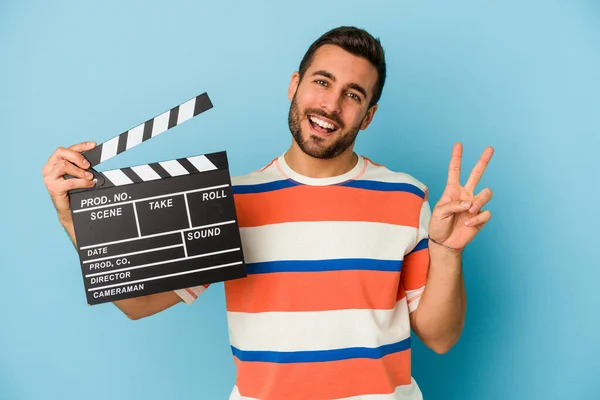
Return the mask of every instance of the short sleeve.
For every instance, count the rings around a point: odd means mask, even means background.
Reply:
[[[187,288],[175,290],[173,291],[187,304],[191,304],[209,287],[209,283],[205,285],[203,285]]]
[[[431,210],[426,196],[421,207],[415,247],[404,257],[401,270],[401,282],[406,294],[409,311],[410,313],[417,309],[420,299],[426,284],[430,260],[428,244],[428,228],[431,215]]]

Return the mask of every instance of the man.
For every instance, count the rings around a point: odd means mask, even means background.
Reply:
[[[481,208],[493,197],[488,188],[475,195],[474,190],[494,151],[487,147],[463,187],[459,181],[462,145],[453,146],[445,191],[431,213],[425,185],[407,174],[394,172],[352,151],[357,134],[369,126],[377,110],[386,75],[384,53],[379,41],[363,30],[343,26],[326,33],[311,46],[290,81],[288,96],[290,100],[289,125],[293,138],[291,147],[261,170],[233,179],[233,190],[249,277],[225,282],[230,339],[238,373],[230,399],[418,399],[422,396],[410,370],[410,328],[425,344],[438,353],[445,353],[457,342],[463,326],[466,304],[461,261],[462,250],[492,216]],[[66,149],[59,147],[42,170],[61,223],[75,241],[67,190],[94,186],[85,170],[89,165],[80,153],[94,147],[94,143],[82,143]],[[114,302],[131,320],[151,315],[182,301],[192,303],[207,287],[201,286]],[[64,173],[78,178],[64,181]]]

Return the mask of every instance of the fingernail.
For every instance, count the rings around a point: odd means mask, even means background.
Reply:
[[[93,177],[92,173],[88,172],[86,172],[85,175],[87,178],[91,178]]]
[[[469,220],[465,221],[464,225],[465,224],[467,226],[471,226],[473,222],[470,218]]]
[[[477,206],[475,205],[473,205],[469,210],[470,213],[475,213],[477,210]]]
[[[470,202],[466,201],[462,201],[461,204],[462,207],[466,207],[470,205]]]

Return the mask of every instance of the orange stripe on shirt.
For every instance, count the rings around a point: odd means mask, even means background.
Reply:
[[[393,309],[396,304],[400,276],[400,272],[374,271],[351,271],[297,272],[284,272],[250,275],[243,279],[224,282],[226,295],[227,310],[233,312],[300,311],[318,311],[348,309]]]
[[[417,195],[407,192],[370,190],[357,188],[338,186],[322,187],[301,185],[269,192],[235,195],[235,203],[240,227],[249,227],[288,222],[311,221],[365,221],[387,223],[415,227],[419,227],[419,215],[422,203],[422,199]]]
[[[397,301],[398,301],[406,297],[406,293],[405,290],[402,285],[399,285],[397,293]]]
[[[403,285],[406,290],[414,290],[420,288],[426,284],[429,266],[429,249],[423,249],[416,252],[408,254],[405,258],[402,265],[402,281]]]
[[[278,399],[293,400],[304,400],[310,398],[327,399],[356,396],[367,394],[392,394],[397,386],[410,384],[411,380],[410,360],[411,350],[407,350],[387,355],[379,359],[372,359],[362,358],[325,362],[280,364],[264,362],[242,362],[234,356],[234,360],[238,371],[237,385],[242,396],[257,398],[264,400]]]

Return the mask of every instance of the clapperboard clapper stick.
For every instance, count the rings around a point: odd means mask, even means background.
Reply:
[[[70,201],[87,302],[91,305],[245,277],[246,273],[236,212],[231,187],[231,182],[226,151],[200,155],[101,172],[97,172],[93,167],[212,108],[209,96],[205,93],[177,106],[103,143],[83,154],[90,163],[97,183],[92,189],[78,189],[70,192]]]

